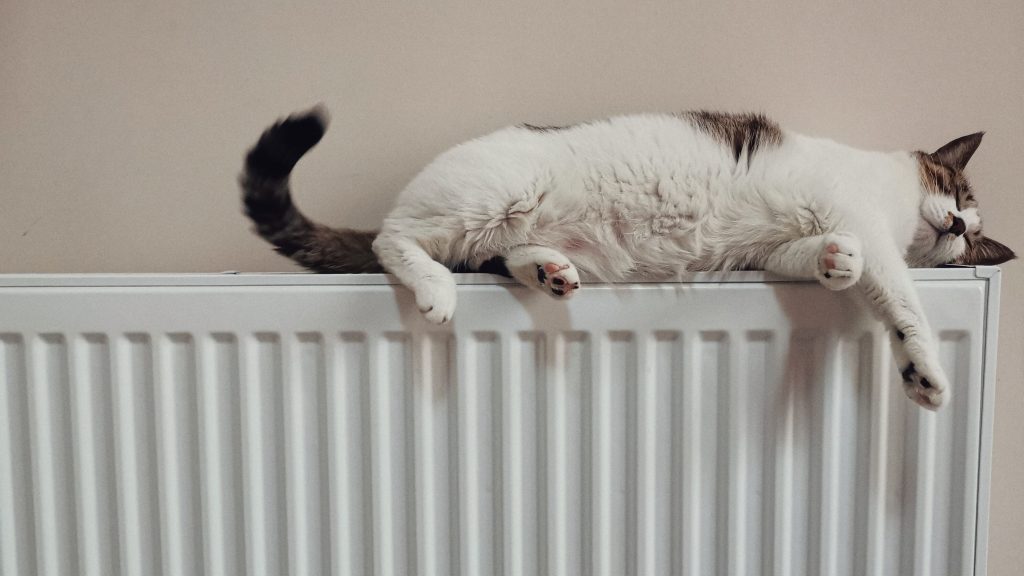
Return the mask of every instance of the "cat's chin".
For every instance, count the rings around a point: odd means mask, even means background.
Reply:
[[[937,238],[935,244],[926,250],[915,250],[916,246],[912,246],[906,256],[907,265],[914,268],[929,268],[954,263],[965,252],[965,242],[962,237],[958,237],[947,233]]]

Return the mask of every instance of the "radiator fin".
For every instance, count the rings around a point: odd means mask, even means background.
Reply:
[[[157,467],[164,574],[193,574],[202,571],[203,557],[201,511],[202,500],[198,486],[198,454],[196,384],[197,372],[194,341],[189,334],[170,334],[159,340],[156,374],[156,407]]]
[[[289,368],[285,373],[284,395],[286,474],[285,480],[288,503],[288,547],[290,574],[324,574],[329,572],[330,560],[330,546],[327,538],[330,506],[327,500],[327,468],[323,459],[319,456],[326,448],[326,389],[324,339],[319,333],[300,333],[286,340],[284,352]]]
[[[548,339],[549,347],[548,357],[553,359],[546,384],[547,392],[547,424],[545,428],[547,451],[547,526],[548,546],[547,573],[570,576],[591,574],[590,536],[592,525],[589,505],[592,492],[589,475],[591,455],[590,414],[592,393],[591,386],[591,342],[588,334],[575,332],[557,334]]]
[[[359,576],[372,572],[373,532],[371,462],[371,452],[369,448],[370,390],[367,334],[360,332],[347,332],[328,339],[327,380],[327,444],[329,468],[330,529],[333,573],[338,576]]]
[[[70,423],[70,383],[67,339],[61,334],[43,334],[29,342],[29,405],[33,479],[35,490],[36,530],[37,534],[39,572],[53,574],[73,574],[78,572],[77,535],[77,517],[74,500],[75,481]]]
[[[212,574],[239,574],[244,572],[246,552],[244,530],[237,529],[245,523],[244,509],[242,452],[236,448],[241,444],[242,425],[241,369],[239,343],[235,335],[228,333],[215,333],[201,340],[199,363],[201,375],[198,393],[200,452],[201,494],[204,543],[203,547],[206,572]]]
[[[456,418],[463,416],[455,405],[464,391],[456,388],[454,361],[454,346],[447,334],[429,334],[415,340],[416,358],[412,382],[406,383],[406,391],[414,404],[412,417],[407,423],[413,430],[413,439],[408,445],[414,449],[415,469],[408,471],[415,477],[415,502],[410,504],[414,507],[415,523],[415,573],[430,576],[457,573],[453,559],[459,537],[457,519],[460,508],[459,493],[464,491],[458,483],[460,478],[457,471],[460,464],[457,451]]]
[[[283,384],[284,378],[281,339],[276,333],[259,332],[245,339],[240,360],[242,376],[242,445],[246,564],[248,573],[260,576],[271,576],[287,573],[288,556],[285,547],[288,532],[284,472],[286,468],[283,440]]]
[[[636,573],[657,576],[667,576],[673,573],[672,565],[674,501],[673,476],[677,473],[673,469],[673,400],[677,382],[681,379],[681,335],[677,332],[656,332],[649,335],[638,336],[640,347],[636,356],[638,379],[636,390],[636,481]]]
[[[637,363],[634,335],[628,332],[614,332],[603,336],[597,358],[591,413],[592,449],[592,472],[588,475],[593,481],[592,502],[588,503],[594,517],[591,549],[593,554],[593,574],[604,576],[635,573],[635,544],[626,534],[635,534],[636,500],[628,496],[636,493],[636,417]]]
[[[371,407],[372,434],[371,441],[373,477],[374,535],[374,573],[389,576],[415,573],[416,563],[416,526],[415,503],[412,499],[416,487],[414,473],[412,393],[414,389],[412,339],[408,334],[388,333],[378,341],[374,368]]]
[[[71,389],[73,441],[76,485],[75,499],[78,504],[78,525],[80,570],[82,574],[99,575],[116,573],[119,562],[119,527],[117,521],[117,484],[113,465],[115,433],[113,426],[114,416],[110,399],[114,393],[110,341],[104,334],[86,334],[74,340],[72,350],[73,364]]]
[[[33,504],[32,453],[29,430],[29,389],[26,364],[27,351],[24,338],[17,334],[0,334],[0,376],[3,380],[0,390],[0,567],[4,576],[37,573],[35,525],[35,508]]]
[[[545,386],[548,360],[544,335],[540,333],[517,333],[508,335],[502,345],[504,373],[504,385],[502,389],[502,475],[505,546],[503,551],[504,571],[507,576],[530,576],[544,573],[547,541],[547,485],[543,477],[547,455],[546,446]]]

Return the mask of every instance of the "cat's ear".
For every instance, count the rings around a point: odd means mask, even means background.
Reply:
[[[991,239],[983,236],[976,240],[972,240],[968,245],[966,250],[962,256],[955,261],[956,264],[971,265],[997,265],[1016,258],[1015,254],[1011,249],[997,241]]]
[[[948,166],[957,170],[963,170],[974,153],[980,145],[984,132],[979,132],[958,138],[946,144],[930,155],[930,156],[943,165]]]

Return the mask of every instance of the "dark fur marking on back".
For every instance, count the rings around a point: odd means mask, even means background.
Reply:
[[[536,132],[553,132],[565,130],[569,129],[574,127],[576,125],[558,126],[543,126],[535,125],[527,123],[519,124],[519,127],[528,130]]]
[[[701,110],[682,113],[681,116],[690,122],[693,126],[711,136],[731,149],[735,161],[739,161],[746,150],[748,165],[753,155],[759,150],[769,146],[779,146],[783,139],[782,131],[777,124],[760,114],[732,114]]]

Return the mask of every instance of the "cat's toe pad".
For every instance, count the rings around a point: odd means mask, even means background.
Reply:
[[[420,311],[429,322],[436,324],[444,324],[451,320],[454,314],[456,302],[456,292],[454,283],[446,282],[432,282],[418,285],[415,290],[416,304]]]
[[[911,362],[901,370],[904,390],[907,396],[916,403],[929,410],[937,410],[944,402],[946,398],[944,377],[941,373],[929,371]]]
[[[863,260],[860,242],[858,238],[850,234],[840,232],[826,235],[824,239],[818,261],[816,276],[820,283],[830,290],[843,290],[855,284],[860,278],[863,268]]]
[[[553,297],[560,299],[569,299],[580,286],[579,274],[571,263],[559,264],[548,262],[537,267],[537,275],[539,283],[544,286]]]

